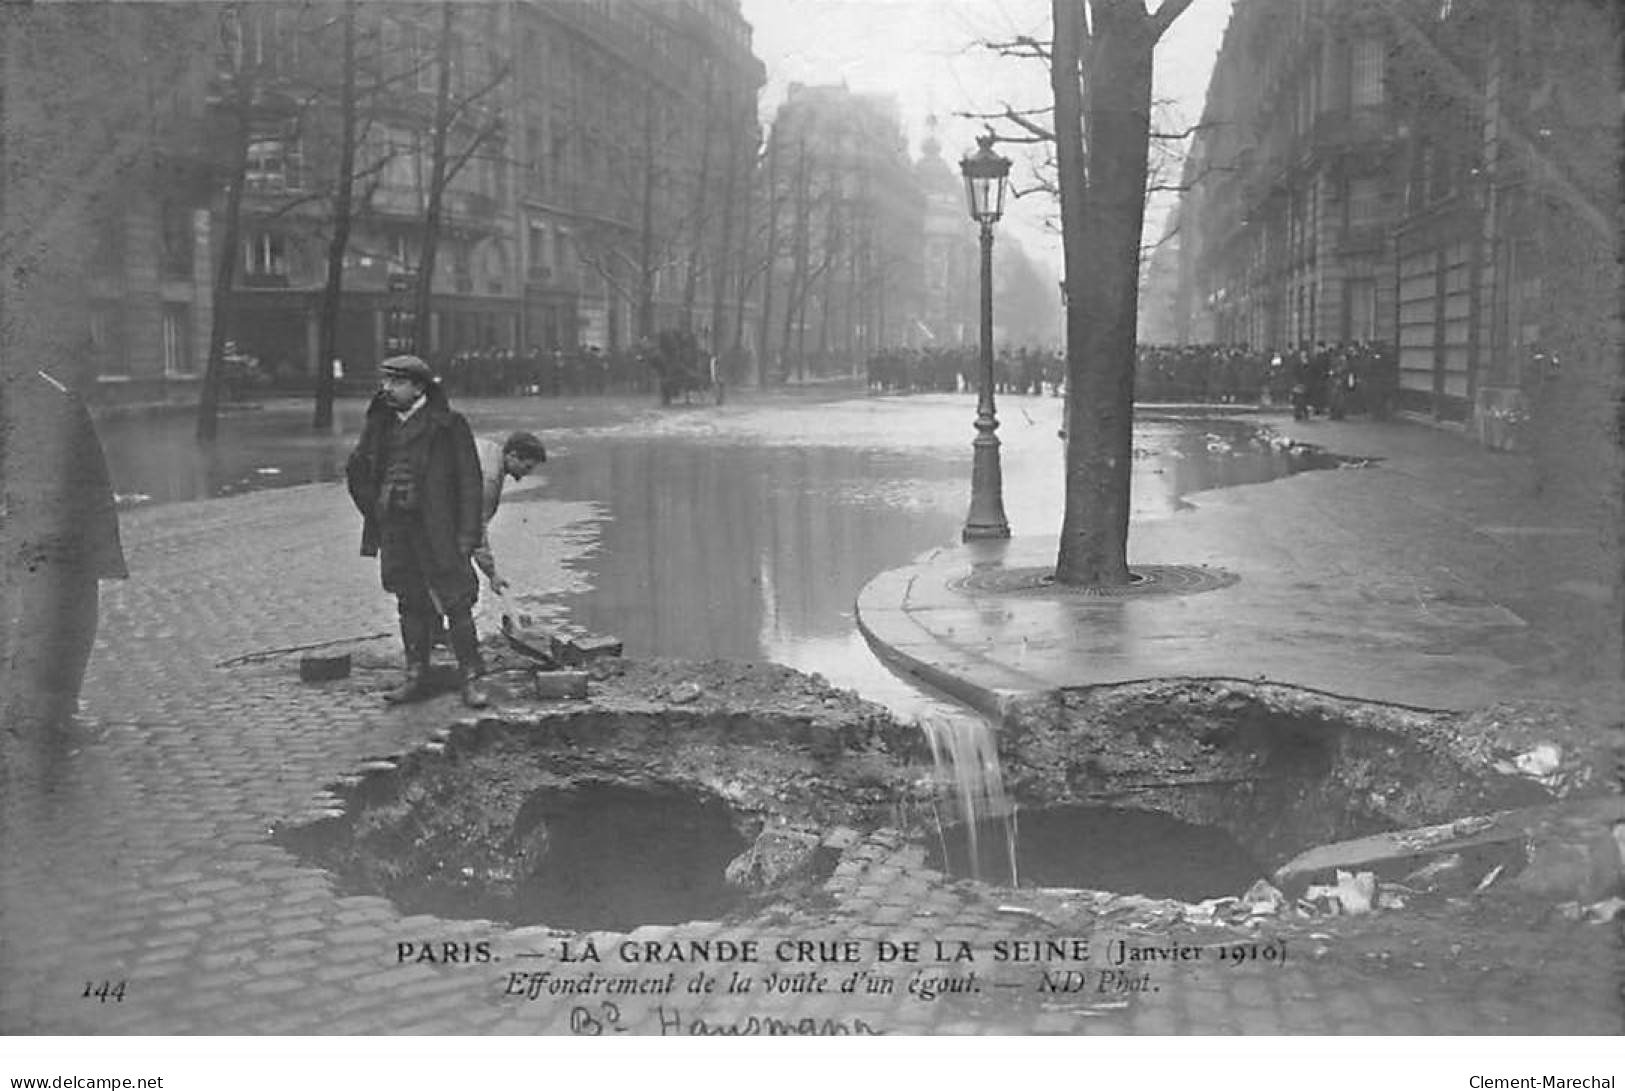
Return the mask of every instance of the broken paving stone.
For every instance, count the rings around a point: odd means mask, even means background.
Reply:
[[[810,877],[815,868],[820,846],[820,835],[815,831],[796,827],[780,826],[764,829],[750,848],[733,859],[725,869],[725,879],[730,885],[755,890],[764,890],[789,882]]]
[[[619,658],[603,657],[588,661],[584,668],[590,679],[597,681],[604,681],[622,676],[626,671],[626,663]]]
[[[558,663],[568,667],[578,667],[603,659],[621,657],[623,648],[622,642],[615,637],[598,636],[558,637],[549,637],[547,646],[551,656]]]
[[[1260,879],[1254,883],[1242,897],[1241,904],[1249,908],[1250,915],[1256,916],[1275,914],[1285,907],[1287,900],[1284,894],[1266,880]]]
[[[1522,773],[1538,779],[1548,777],[1557,772],[1561,766],[1563,753],[1561,747],[1551,743],[1541,743],[1516,757],[1512,763]]]
[[[299,669],[301,680],[307,682],[320,682],[337,680],[349,677],[352,667],[352,657],[349,652],[338,654],[307,654],[301,657]]]
[[[862,839],[862,833],[850,827],[838,827],[825,834],[822,844],[826,847],[838,851],[843,851],[859,843]]]
[[[1305,898],[1312,903],[1327,903],[1336,912],[1351,915],[1363,914],[1371,911],[1376,900],[1376,882],[1374,872],[1353,873],[1339,869],[1336,873],[1336,885],[1311,885],[1305,893]]]
[[[696,684],[692,682],[683,682],[671,688],[666,699],[673,704],[685,704],[692,703],[700,698],[703,694],[702,689]]]

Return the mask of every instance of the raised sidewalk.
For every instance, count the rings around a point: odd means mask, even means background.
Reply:
[[[1130,567],[1189,566],[1197,570],[1161,574],[1188,582],[1222,574],[1234,582],[1197,593],[1102,595],[1032,583],[1055,566],[1061,511],[1053,528],[1017,527],[1017,538],[944,549],[875,578],[859,595],[859,624],[881,655],[901,669],[993,715],[1008,696],[1046,689],[1178,677],[1267,680],[1351,698],[1430,709],[1466,710],[1504,701],[1543,700],[1572,706],[1597,727],[1615,722],[1622,707],[1618,511],[1596,502],[1600,481],[1537,489],[1530,459],[1488,452],[1458,435],[1401,422],[1275,420],[1270,423],[1282,434],[1358,460],[1343,467],[1189,496],[1193,509],[1130,529]]]

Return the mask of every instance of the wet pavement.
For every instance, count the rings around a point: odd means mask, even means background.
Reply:
[[[903,667],[993,715],[1009,695],[1064,686],[1112,684],[1166,677],[1222,678],[1287,684],[1339,696],[1427,709],[1465,710],[1508,700],[1542,699],[1582,706],[1597,727],[1615,723],[1625,698],[1621,688],[1617,526],[1605,505],[1533,497],[1525,460],[1478,451],[1457,436],[1404,423],[1280,421],[1280,434],[1359,458],[1336,470],[1192,496],[1179,519],[1137,520],[1130,534],[1130,565],[1172,577],[1172,593],[1109,596],[1038,584],[1032,577],[1054,571],[1056,532],[950,547],[876,578],[859,595],[860,624]]]
[[[880,830],[845,851],[823,905],[781,907],[753,917],[637,929],[638,943],[758,941],[761,962],[677,967],[627,959],[621,935],[563,937],[550,930],[405,914],[381,897],[352,896],[269,840],[270,827],[319,805],[326,786],[369,761],[421,745],[456,712],[443,704],[388,710],[367,694],[299,685],[285,660],[220,664],[268,650],[389,632],[394,618],[372,564],[355,555],[358,524],[339,486],[321,484],[129,509],[123,523],[132,579],[105,587],[102,626],[79,731],[47,758],[47,784],[6,801],[6,855],[0,877],[0,1030],[12,1033],[679,1033],[722,1028],[960,1033],[1615,1033],[1620,1027],[1610,928],[1482,910],[1442,916],[1387,914],[1265,931],[1197,926],[1165,903],[1130,904],[1071,891],[1013,891],[950,881],[924,866],[924,850]],[[841,559],[873,552],[878,565],[907,564],[957,531],[969,458],[969,399],[858,399],[688,411],[561,426],[548,481],[517,491],[493,529],[498,553],[544,619],[601,609],[589,627],[624,619],[630,652],[675,638],[668,622],[636,629],[633,616],[680,585],[695,587],[691,617],[717,594],[715,646],[820,649],[807,662],[840,662],[852,646],[835,623],[875,572]],[[1424,551],[1456,573],[1515,570],[1520,550],[1540,550],[1547,569],[1496,602],[1570,649],[1554,616],[1584,626],[1599,575],[1584,557],[1552,552],[1552,541],[1580,544],[1585,532],[1540,536],[1530,528],[1577,528],[1496,503],[1509,472],[1454,438],[1393,424],[1383,464],[1398,502],[1365,552],[1334,562],[1344,579]],[[1007,509],[1019,535],[1056,520],[1058,402],[1005,403]],[[668,438],[671,451],[716,447],[685,471],[751,528],[729,528],[762,563],[707,570],[703,553],[719,528],[695,520],[680,498],[625,485],[662,472],[646,429]],[[1330,471],[1200,494],[1195,513],[1147,488],[1141,530],[1219,511],[1235,527],[1332,482],[1377,482],[1370,469]],[[900,517],[868,533],[810,506],[812,475],[777,487],[751,474],[775,461],[830,468],[818,489]],[[1174,940],[1198,953],[1107,978],[1104,951],[1165,950]],[[1389,509],[1372,493],[1338,494],[1316,510],[1349,512],[1348,535]],[[1343,453],[1359,453],[1375,427],[1357,421],[1318,433]],[[611,541],[631,496],[653,509],[638,535]],[[628,984],[628,996],[550,992],[561,981],[587,991],[595,975]],[[402,944],[448,945],[467,959],[402,957]],[[1082,938],[1092,961],[1066,963],[1079,949],[998,945]],[[563,471],[573,451],[583,474],[605,474],[610,496]],[[508,417],[473,406],[478,431],[506,428]],[[1087,965],[1082,993],[1046,974]],[[1211,556],[1169,555],[1182,563],[1238,562],[1213,543]],[[611,553],[636,555],[648,580],[608,562]],[[1581,676],[1602,670],[1597,649],[1572,659]],[[917,963],[886,958],[901,943],[919,943]],[[1229,443],[1223,428],[1202,428],[1200,445]],[[588,600],[599,580],[625,601]],[[752,993],[728,991],[734,972],[756,982]],[[596,939],[601,962],[583,964],[584,941]],[[1562,609],[1539,605],[1548,590],[1567,595]],[[670,974],[678,995],[654,991]],[[99,983],[127,985],[117,1001]],[[962,940],[973,961],[952,962]],[[701,969],[724,981],[705,990]],[[822,554],[815,539],[845,542]]]

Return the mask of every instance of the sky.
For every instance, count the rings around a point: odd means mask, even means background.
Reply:
[[[895,95],[915,155],[925,134],[927,116],[936,115],[944,159],[954,168],[986,124],[960,115],[1049,106],[1048,74],[1040,62],[999,57],[978,43],[1025,36],[1049,40],[1050,0],[742,0],[743,13],[754,29],[753,47],[767,67],[768,82],[761,99],[763,119],[769,121],[792,81],[810,84],[846,83],[854,91]],[[1198,121],[1209,76],[1230,11],[1232,0],[1195,0],[1157,46],[1154,96],[1173,100],[1165,123],[1187,125]],[[1046,196],[1036,194],[1011,203],[999,230],[1015,231],[1030,255],[1059,270],[1059,242],[1042,225],[1053,210]],[[1032,178],[1022,148],[1000,149],[1016,161],[1011,184]],[[1167,203],[1149,213],[1151,222],[1160,224]]]

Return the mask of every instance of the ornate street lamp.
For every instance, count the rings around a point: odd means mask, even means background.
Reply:
[[[991,132],[977,138],[978,149],[961,160],[971,218],[980,225],[981,263],[981,344],[981,377],[973,447],[972,493],[969,511],[961,540],[1011,537],[1002,501],[1002,482],[994,398],[992,298],[992,263],[993,225],[1001,218],[1011,161],[993,151],[994,136]]]

